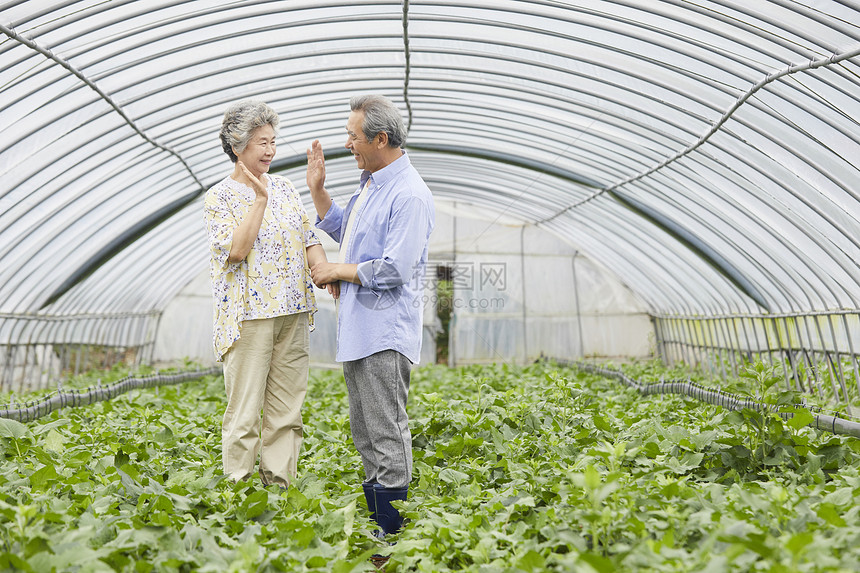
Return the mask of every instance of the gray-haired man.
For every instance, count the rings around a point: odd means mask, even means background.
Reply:
[[[317,140],[308,151],[307,182],[318,214],[317,225],[341,245],[338,263],[320,263],[311,268],[312,278],[318,285],[340,281],[336,360],[342,362],[350,402],[350,423],[353,440],[362,458],[365,473],[364,492],[372,515],[385,534],[397,532],[403,520],[390,501],[406,499],[412,470],[411,438],[406,410],[411,365],[419,360],[422,335],[421,281],[426,266],[429,237],[434,225],[435,213],[431,193],[401,147],[407,134],[399,111],[391,101],[381,96],[372,95],[351,98],[345,147],[352,152],[362,173],[360,183],[344,210],[333,202],[324,187],[325,175],[323,149]]]

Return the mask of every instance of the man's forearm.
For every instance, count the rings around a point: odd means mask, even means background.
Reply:
[[[358,264],[337,263],[338,270],[337,273],[341,280],[361,285],[361,282],[358,273]]]
[[[311,195],[315,208],[320,219],[324,219],[328,211],[332,204],[332,200],[327,190],[323,187],[319,187],[317,190],[311,189]]]
[[[318,285],[327,284],[341,280],[361,285],[356,264],[320,262],[311,267],[311,273],[313,282]]]

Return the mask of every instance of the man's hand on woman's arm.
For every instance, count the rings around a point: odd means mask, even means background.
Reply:
[[[327,258],[324,249],[319,243],[306,248],[307,258],[309,267],[312,269],[318,264],[327,262]],[[340,290],[340,286],[338,281],[322,282],[317,281],[312,272],[311,277],[315,285],[320,288],[325,288],[335,299],[339,298]]]
[[[361,285],[356,264],[319,262],[311,267],[311,271],[312,279],[315,284],[328,284],[328,283],[342,280]]]

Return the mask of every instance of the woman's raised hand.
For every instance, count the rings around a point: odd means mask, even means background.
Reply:
[[[266,180],[262,180],[251,173],[241,161],[238,161],[238,166],[250,183],[250,185],[255,192],[257,198],[268,199],[267,182]]]

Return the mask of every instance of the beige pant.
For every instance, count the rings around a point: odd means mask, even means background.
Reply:
[[[236,481],[251,478],[259,450],[260,458],[259,473],[264,484],[276,484],[286,488],[297,473],[297,464],[303,436],[301,409],[307,389],[309,361],[309,333],[307,312],[268,319],[249,320],[242,323],[241,336],[224,356],[224,377],[228,403],[222,423],[222,455],[224,472]]]

